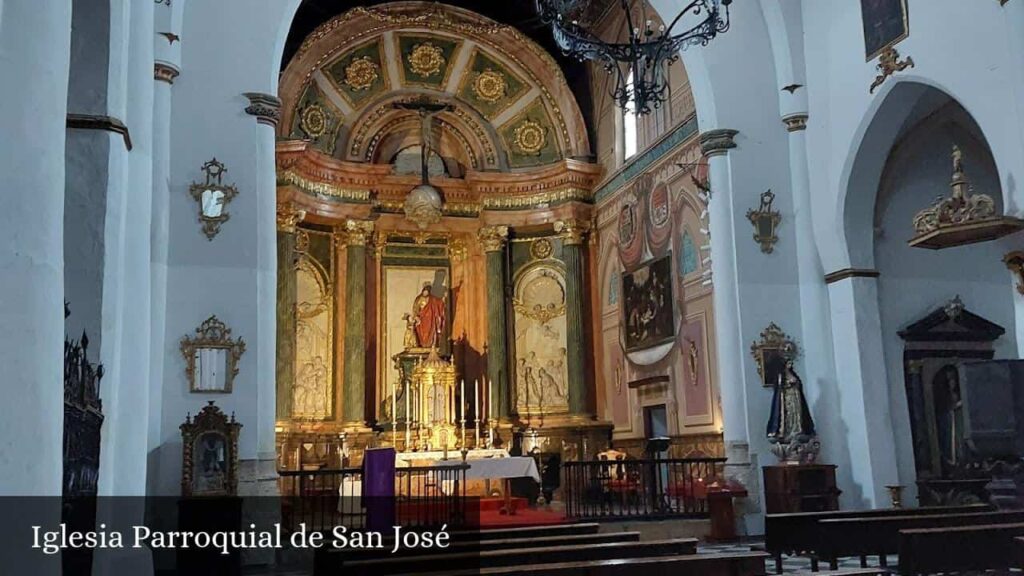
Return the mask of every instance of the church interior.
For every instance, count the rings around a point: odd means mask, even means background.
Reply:
[[[921,574],[1024,569],[1024,0],[131,0],[0,0],[0,146],[0,314],[4,401],[0,406],[0,516],[0,564],[19,574],[370,574],[758,575],[843,570],[851,574]],[[451,530],[451,549],[381,551],[233,545],[222,554],[195,546],[68,544],[52,555],[30,546],[32,529],[279,530],[293,537],[336,527],[435,530]],[[29,496],[57,504],[19,515]]]

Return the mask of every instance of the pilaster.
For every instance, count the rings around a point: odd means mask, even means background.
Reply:
[[[296,341],[296,314],[297,290],[295,268],[296,226],[305,216],[305,211],[296,209],[290,202],[277,205],[277,244],[278,248],[277,261],[277,309],[276,392],[276,416],[279,421],[290,417],[291,411]]]
[[[480,229],[478,235],[482,247],[486,255],[487,319],[487,379],[495,392],[491,396],[488,418],[506,420],[511,416],[508,370],[508,340],[506,297],[505,291],[508,230],[507,226],[488,226]]]
[[[374,225],[373,221],[346,220],[343,230],[347,247],[346,282],[346,323],[344,353],[343,419],[347,427],[358,428],[365,427],[365,406],[367,374],[366,369],[366,289],[367,267],[367,245],[373,233]]]
[[[584,283],[586,239],[590,231],[590,223],[579,220],[564,220],[555,222],[555,231],[563,237],[563,260],[566,272],[566,288],[567,354],[569,405],[569,414],[580,416],[589,415],[590,400],[589,395],[590,387],[586,377],[586,331],[584,325],[584,302],[585,292]]]

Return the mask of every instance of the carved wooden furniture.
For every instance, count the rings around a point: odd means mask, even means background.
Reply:
[[[875,555],[879,556],[881,567],[887,566],[886,555],[898,553],[899,534],[901,530],[913,529],[970,526],[1024,522],[1024,512],[996,512],[989,511],[965,514],[900,515],[887,517],[831,519],[820,520],[817,525],[819,545],[817,552],[819,559],[828,561],[831,570],[838,570],[838,558]]]
[[[838,497],[841,492],[836,486],[835,473],[836,465],[778,465],[763,467],[766,502],[766,512],[770,514],[838,510]]]
[[[816,568],[817,562],[813,555],[818,551],[820,538],[817,522],[829,519],[856,518],[874,518],[916,515],[967,514],[992,510],[991,506],[983,504],[949,507],[925,507],[913,509],[878,509],[835,511],[807,513],[769,514],[765,516],[765,550],[773,555],[775,559],[777,573],[782,573],[782,554],[812,553],[812,565]]]
[[[193,420],[188,414],[186,420],[180,427],[183,444],[182,493],[183,497],[202,496],[233,496],[237,494],[238,471],[238,441],[241,424],[235,421],[233,413],[229,419],[219,408],[214,405],[214,401],[209,401],[207,406],[200,411]]]
[[[899,533],[900,574],[907,575],[961,572],[971,573],[994,569],[1000,572],[1020,565],[1017,554],[1018,541],[1024,534],[1024,523],[904,530]]]

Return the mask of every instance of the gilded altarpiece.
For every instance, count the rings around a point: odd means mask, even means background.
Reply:
[[[331,281],[335,276],[331,233],[299,228],[296,239],[295,269],[296,299],[296,347],[291,415],[292,419],[319,421],[331,419],[333,415],[334,381],[333,374],[333,305],[334,293]]]
[[[450,252],[451,248],[445,235],[420,235],[414,237],[398,233],[386,235],[379,247],[381,251],[380,284],[380,313],[381,355],[378,362],[381,384],[379,413],[383,421],[393,422],[392,413],[397,412],[399,422],[404,422],[406,415],[405,391],[416,363],[427,355],[432,347],[436,346],[441,357],[450,355],[450,343],[452,311]]]
[[[513,257],[519,266],[513,278],[514,336],[514,375],[513,396],[516,412],[521,416],[528,416],[567,413],[569,409],[568,400],[567,333],[566,294],[564,265],[555,256],[555,251],[560,249],[561,241],[555,238],[516,239],[513,243]]]

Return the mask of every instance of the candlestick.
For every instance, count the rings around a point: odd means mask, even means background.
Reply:
[[[393,439],[394,446],[397,446],[397,429],[398,421],[397,406],[398,384],[396,380],[393,384],[392,403],[392,417]]]
[[[405,389],[406,413],[406,429],[404,450],[408,451],[410,446],[411,436],[411,390],[407,383]]]
[[[460,379],[460,393],[459,400],[460,410],[461,442],[462,447],[465,448],[466,438],[465,426],[466,422],[466,410],[465,387],[465,383],[464,379]]]
[[[477,378],[474,382],[474,428],[475,432],[474,437],[475,442],[474,444],[474,448],[478,448],[480,443],[480,417],[479,406],[480,392],[479,381]]]

